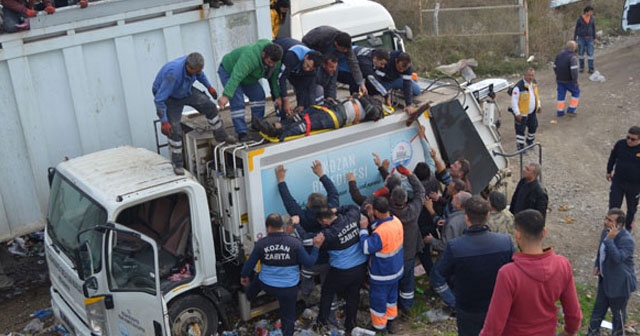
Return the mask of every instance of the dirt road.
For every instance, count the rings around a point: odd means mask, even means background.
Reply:
[[[595,285],[596,280],[591,274],[599,234],[607,207],[609,185],[605,178],[605,169],[610,149],[617,139],[624,137],[629,126],[640,123],[640,34],[626,37],[612,39],[610,44],[596,51],[596,67],[606,78],[606,82],[590,82],[585,73],[580,79],[581,93],[578,117],[557,119],[555,115],[555,82],[553,72],[548,65],[536,73],[543,105],[543,112],[539,116],[540,127],[537,133],[537,140],[543,146],[543,182],[550,196],[546,245],[555,247],[557,252],[568,257],[572,262],[577,283]],[[34,266],[34,274],[25,274],[24,270],[29,268],[18,265],[9,266],[8,273],[20,277],[18,283],[25,292],[14,296],[15,291],[0,291],[0,332],[5,333],[21,330],[32,319],[28,316],[36,310],[49,307],[48,284],[44,281],[28,282],[44,270]],[[499,93],[498,101],[503,110],[501,132],[504,138],[503,143],[508,152],[516,149],[512,116],[505,111],[510,98],[504,93]],[[404,323],[400,334],[439,335],[443,333],[437,325],[416,329],[408,323]],[[638,316],[640,298],[635,294],[630,305],[629,314]],[[512,160],[514,186],[519,176],[517,160]],[[537,161],[537,155],[529,154],[524,161]],[[569,211],[558,211],[560,206],[567,206]],[[638,237],[638,229],[633,234]],[[587,316],[591,312],[583,311]],[[37,262],[36,258],[28,261]],[[515,82],[518,78],[510,78]]]

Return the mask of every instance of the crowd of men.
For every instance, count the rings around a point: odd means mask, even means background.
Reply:
[[[285,181],[286,170],[283,165],[276,168],[278,188],[290,220],[287,225],[280,214],[269,214],[266,223],[268,235],[259,241],[242,271],[241,283],[246,286],[247,297],[252,300],[262,289],[279,300],[284,335],[293,335],[299,286],[303,298],[308,298],[318,275],[322,284],[320,308],[315,328],[324,333],[337,324],[331,306],[339,295],[346,301],[344,327],[348,333],[355,327],[361,286],[368,282],[371,325],[367,326],[381,333],[395,333],[397,316],[409,314],[415,299],[414,269],[418,258],[429,276],[430,284],[442,300],[447,314],[456,316],[459,335],[530,335],[553,334],[557,323],[557,301],[561,301],[564,318],[564,335],[574,335],[579,328],[582,315],[578,301],[570,263],[551,249],[542,247],[548,201],[547,193],[540,181],[541,166],[535,162],[525,165],[508,209],[505,194],[494,191],[485,199],[471,190],[469,161],[460,158],[447,167],[432,149],[430,163],[420,162],[412,172],[400,165],[390,172],[390,163],[374,156],[385,185],[371,195],[361,195],[353,174],[347,174],[353,205],[341,205],[333,182],[324,174],[320,162],[314,162],[312,168],[328,194],[311,194],[303,207],[291,196]],[[249,128],[262,129],[267,96],[258,80],[267,79],[280,121],[295,118],[313,106],[335,104],[337,81],[347,84],[351,93],[379,95],[388,101],[390,89],[403,90],[406,113],[413,113],[412,98],[420,90],[412,79],[411,57],[403,52],[353,46],[350,35],[331,26],[320,26],[310,31],[299,41],[289,38],[264,39],[238,48],[224,56],[218,68],[218,75],[224,87],[220,97],[203,72],[204,59],[196,52],[167,63],[158,73],[152,89],[162,132],[168,136],[175,174],[184,174],[183,165],[180,114],[185,104],[206,115],[217,142],[247,141]],[[627,301],[636,284],[632,258],[634,246],[629,234],[638,200],[640,162],[640,128],[633,126],[628,135],[613,148],[607,168],[607,179],[612,180],[610,204],[593,274],[599,275],[598,293],[589,329],[591,335],[598,335],[600,322],[610,307],[614,314],[614,335],[624,327]],[[529,69],[513,89],[511,109],[514,114],[518,150],[534,143],[540,103],[533,70]],[[558,85],[558,117],[564,115],[564,93],[573,93],[567,114],[575,116],[579,91],[577,84],[578,61],[575,56],[576,42],[570,41],[554,63]],[[222,108],[229,104],[236,136],[227,134],[214,104],[205,93],[191,86],[197,79]],[[244,96],[248,97],[251,111],[251,125],[246,125]],[[286,94],[289,84],[293,87],[297,105],[293,106]],[[628,217],[619,208],[624,196],[627,200]],[[255,265],[260,260],[262,270],[250,281]],[[402,183],[403,178],[410,186],[411,195]],[[417,133],[425,142],[424,127]],[[286,10],[287,2],[280,1],[281,10]]]
[[[287,225],[279,214],[271,214],[267,220],[268,234],[253,251],[242,272],[242,283],[249,286],[246,291],[252,299],[260,287],[280,300],[283,334],[292,336],[295,317],[295,301],[300,283],[301,297],[307,300],[314,285],[313,275],[318,275],[321,282],[320,311],[315,325],[316,331],[325,334],[337,326],[331,308],[337,294],[346,302],[344,326],[347,333],[357,326],[356,315],[360,301],[360,289],[365,282],[369,284],[370,328],[382,334],[397,332],[396,318],[409,315],[415,299],[414,269],[418,258],[428,272],[432,288],[439,294],[449,313],[456,317],[459,335],[536,335],[549,334],[557,328],[557,300],[562,303],[566,335],[574,335],[579,328],[582,316],[573,279],[571,266],[567,259],[541,246],[545,233],[546,195],[537,178],[540,173],[538,164],[529,164],[510,208],[515,214],[515,218],[506,207],[506,199],[503,193],[493,191],[487,200],[478,195],[472,195],[465,180],[470,168],[465,160],[457,160],[448,168],[434,151],[430,151],[436,171],[431,173],[428,163],[419,163],[412,172],[402,166],[395,167],[395,172],[389,172],[390,163],[374,154],[374,161],[384,181],[384,186],[370,195],[362,195],[352,174],[348,174],[350,196],[355,205],[340,205],[337,189],[324,172],[320,161],[313,162],[312,169],[326,190],[327,194],[315,193],[309,195],[305,206],[293,198],[286,184],[286,168],[280,164],[276,169],[278,188],[290,220]],[[262,269],[251,283],[249,279],[258,260],[262,262]],[[516,254],[515,241],[521,252]],[[431,262],[435,253],[436,263]]]
[[[167,136],[175,172],[179,175],[184,174],[180,118],[183,107],[187,104],[206,116],[217,141],[231,143],[250,140],[249,130],[260,131],[266,126],[260,122],[265,116],[266,94],[260,82],[263,78],[268,81],[270,92],[280,121],[301,121],[306,110],[316,106],[334,107],[337,100],[337,81],[348,84],[353,94],[368,95],[380,95],[389,103],[391,89],[398,89],[403,92],[406,112],[413,113],[412,98],[421,92],[418,86],[414,81],[411,57],[404,52],[352,46],[351,35],[330,26],[320,26],[311,30],[299,41],[291,38],[261,39],[254,43],[239,47],[224,56],[218,67],[218,75],[223,87],[220,96],[203,72],[204,58],[197,52],[171,61],[163,66],[157,75],[152,88],[157,114],[161,122],[161,132]],[[230,113],[236,136],[227,134],[218,115],[218,105],[221,109],[230,104]],[[248,97],[251,114],[251,125],[246,125],[244,96]],[[204,85],[212,98],[217,100],[216,106],[205,93],[193,87],[195,80]],[[289,85],[293,88],[297,105],[293,106],[287,95]],[[312,127],[308,124],[303,134],[309,132]],[[372,120],[377,120],[380,116],[367,116]]]

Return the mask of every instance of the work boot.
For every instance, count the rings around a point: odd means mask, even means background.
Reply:
[[[387,333],[392,334],[396,334],[398,331],[398,327],[395,321],[396,320],[389,320],[387,323],[386,329]]]
[[[185,172],[184,168],[175,166],[173,168],[175,174],[179,176],[181,176],[185,174]]]
[[[581,73],[584,73],[585,69],[583,67],[579,69],[580,74]]]
[[[234,5],[232,4],[234,3],[230,0],[221,0],[222,3],[228,6]]]
[[[253,119],[252,122],[252,127],[254,127],[259,131],[269,136],[274,137],[278,137],[281,133],[274,126],[267,122],[263,120],[259,119]]]
[[[594,73],[594,69],[592,68],[591,67],[588,71],[589,74],[593,74]]]
[[[225,127],[221,127],[213,130],[213,134],[216,141],[220,143],[221,142],[225,142],[228,144],[234,144],[238,142],[238,141],[233,135],[229,135],[224,128]]]

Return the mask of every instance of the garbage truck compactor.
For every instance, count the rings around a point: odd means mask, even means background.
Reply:
[[[499,135],[493,124],[486,122],[484,102],[486,88],[481,84],[475,92],[443,85],[444,94],[432,94],[421,100],[432,104],[412,125],[406,126],[407,116],[404,112],[396,112],[376,122],[368,122],[280,143],[253,141],[236,144],[218,144],[196,118],[183,117],[186,167],[190,172],[183,176],[174,175],[170,161],[152,151],[127,146],[104,150],[64,161],[48,172],[51,189],[45,239],[47,260],[50,269],[52,305],[56,316],[70,332],[80,335],[184,335],[195,331],[209,336],[229,326],[229,314],[234,311],[246,320],[273,308],[273,304],[251,305],[239,294],[239,271],[256,241],[266,236],[265,217],[270,213],[286,214],[278,189],[274,168],[282,163],[287,170],[286,180],[294,198],[303,202],[311,192],[324,192],[322,185],[310,168],[314,160],[321,161],[326,175],[333,181],[339,192],[341,205],[351,204],[345,173],[353,172],[363,194],[368,194],[381,187],[383,182],[372,159],[372,151],[391,162],[392,168],[401,165],[411,169],[427,158],[430,145],[448,162],[461,158],[467,158],[472,164],[471,180],[474,192],[500,184],[507,169],[507,159],[495,153],[502,153]],[[420,141],[418,124],[426,126],[427,141]]]

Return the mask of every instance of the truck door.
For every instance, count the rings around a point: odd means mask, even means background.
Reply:
[[[98,311],[98,316],[104,316],[106,327],[112,335],[140,336],[145,335],[169,335],[166,304],[163,299],[160,288],[158,260],[158,246],[154,240],[144,235],[126,228],[120,224],[116,224],[105,231],[106,239],[106,269],[95,275],[85,283],[85,293],[89,298],[84,301],[89,315],[94,311]],[[108,294],[88,293],[87,287],[91,288],[91,280],[95,283],[107,284]]]

